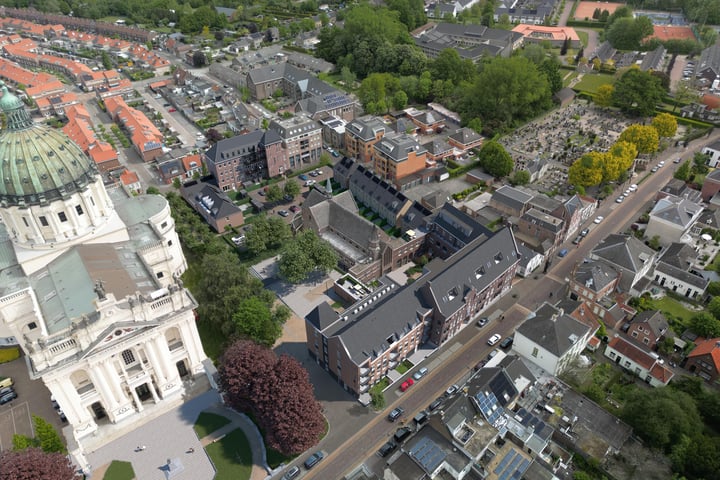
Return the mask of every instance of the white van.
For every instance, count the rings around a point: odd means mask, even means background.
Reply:
[[[501,339],[502,338],[500,334],[494,334],[487,340],[488,345],[493,346],[498,343]]]

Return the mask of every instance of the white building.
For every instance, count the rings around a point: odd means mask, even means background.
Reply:
[[[618,336],[610,340],[605,350],[604,355],[612,360],[618,365],[630,372],[636,375],[644,381],[654,387],[666,386],[675,374],[664,365],[662,360],[654,352],[650,352],[635,344]]]
[[[0,105],[7,118],[6,127],[0,134],[0,234],[2,274],[0,278],[0,342],[18,344],[26,355],[30,378],[42,380],[61,407],[70,425],[64,430],[70,451],[84,467],[84,452],[95,449],[182,402],[186,389],[204,374],[205,355],[197,332],[193,311],[197,303],[178,278],[187,267],[166,199],[157,195],[130,197],[121,187],[106,190],[95,165],[62,131],[33,123],[22,102],[3,85]]]
[[[645,232],[645,236],[650,239],[656,236],[658,237],[661,245],[666,246],[674,242],[688,241],[688,233],[691,227],[698,219],[704,210],[702,206],[685,198],[678,198],[666,197],[658,200],[649,215],[649,219]]]
[[[547,372],[555,376],[559,375],[578,357],[594,334],[597,328],[592,328],[585,322],[580,321],[566,313],[560,308],[544,303],[524,322],[515,330],[513,348],[519,355],[540,367]]]
[[[706,164],[712,168],[717,168],[720,163],[720,141],[716,141],[702,149],[701,153],[709,156]]]

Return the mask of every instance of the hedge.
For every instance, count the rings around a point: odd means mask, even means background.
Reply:
[[[568,19],[566,23],[567,26],[574,27],[598,28],[605,28],[607,22],[594,21],[576,20],[572,20]]]
[[[4,363],[9,362],[15,360],[20,357],[19,347],[15,346],[16,347],[4,348],[0,349],[0,363]]]

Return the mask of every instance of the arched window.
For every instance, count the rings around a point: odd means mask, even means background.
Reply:
[[[165,332],[165,337],[170,351],[173,351],[183,347],[182,337],[178,328],[172,327]]]
[[[74,387],[79,395],[82,395],[95,389],[94,385],[90,379],[87,372],[84,370],[79,370],[71,373],[70,379]]]

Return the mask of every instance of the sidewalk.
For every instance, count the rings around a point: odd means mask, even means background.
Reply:
[[[251,447],[253,465],[250,480],[263,480],[268,477],[271,470],[267,464],[266,457],[266,452],[263,439],[255,424],[245,415],[217,404],[204,411],[212,413],[228,418],[232,422],[200,439],[200,442],[203,448],[210,444],[219,440],[229,433],[240,428],[246,436]]]

